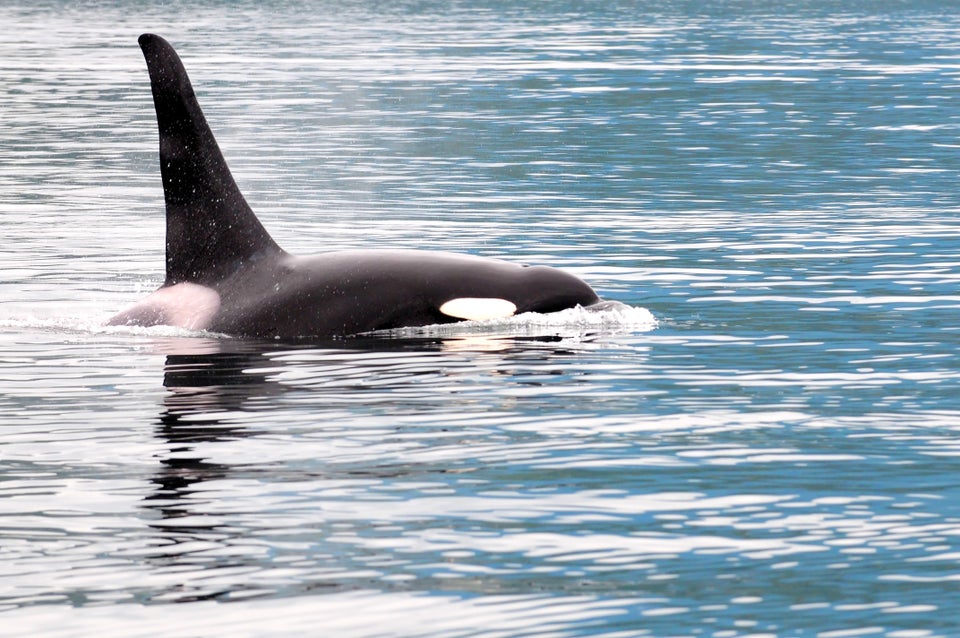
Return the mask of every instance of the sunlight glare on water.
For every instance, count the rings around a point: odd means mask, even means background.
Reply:
[[[102,4],[81,7],[51,0],[0,6],[0,122],[0,518],[0,634],[37,636],[330,635],[344,636],[815,635],[952,636],[960,631],[960,485],[956,478],[960,439],[958,148],[960,23],[948,2],[852,2],[655,2],[300,3]],[[296,255],[352,248],[415,248],[461,252],[563,268],[591,283],[612,307],[307,342],[259,342],[169,328],[110,328],[105,319],[161,285],[164,265],[163,207],[150,88],[136,36],[153,31],[169,39],[181,54],[211,126],[249,202],[277,242]]]

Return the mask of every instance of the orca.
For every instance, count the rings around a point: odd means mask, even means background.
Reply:
[[[138,303],[108,320],[110,325],[154,326],[167,325],[240,337],[271,338],[338,337],[396,328],[507,317],[526,312],[549,313],[579,306],[596,306],[601,300],[588,284],[569,273],[550,267],[521,265],[502,260],[433,251],[380,249],[337,251],[302,257],[289,254],[273,240],[241,194],[202,111],[184,67],[173,47],[160,36],[145,33],[138,39],[148,67],[159,132],[159,156],[166,211],[166,277],[161,287]]]

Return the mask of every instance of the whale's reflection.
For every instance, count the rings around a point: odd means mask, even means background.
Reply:
[[[399,409],[419,413],[456,390],[458,383],[473,384],[476,378],[512,378],[508,383],[535,383],[524,377],[524,366],[540,368],[548,362],[552,372],[563,368],[566,355],[583,350],[559,337],[485,337],[400,339],[371,337],[318,343],[270,342],[195,337],[157,340],[151,347],[165,356],[163,384],[166,390],[154,433],[162,445],[155,474],[150,478],[151,488],[143,503],[148,525],[156,532],[155,549],[148,558],[162,566],[180,569],[259,568],[263,558],[235,551],[246,543],[250,531],[230,514],[233,506],[223,497],[222,486],[237,481],[323,480],[362,477],[372,480],[391,480],[417,468],[405,463],[383,463],[381,458],[353,464],[347,469],[310,464],[305,471],[288,459],[273,457],[273,461],[245,456],[242,461],[230,461],[230,442],[260,436],[271,438],[289,436],[289,431],[273,431],[256,412],[263,409],[275,417],[288,404],[306,400],[325,409],[332,404],[344,415],[364,411],[374,419],[390,423]],[[236,594],[236,583],[187,590],[176,585],[157,599],[184,601]],[[330,418],[323,413],[298,410],[311,428],[322,427],[313,420]]]
[[[546,358],[577,352],[561,336],[549,335],[538,337],[469,336],[453,338],[414,338],[366,337],[318,342],[279,342],[210,338],[172,338],[156,341],[154,349],[166,355],[163,384],[167,391],[158,420],[157,436],[168,444],[171,454],[176,455],[189,451],[192,444],[228,440],[253,434],[248,420],[232,418],[246,410],[254,400],[298,389],[337,386],[343,388],[343,380],[360,379],[403,367],[409,378],[416,377],[410,366],[411,361],[418,362],[421,373],[433,372],[435,366],[448,361],[443,355],[459,356],[462,361],[471,354],[495,356],[497,373],[508,373],[512,362],[519,359]],[[329,361],[335,372],[316,379],[302,375],[293,380],[282,374],[305,362],[315,367]],[[390,353],[399,356],[386,359]]]
[[[168,455],[161,459],[162,469],[154,479],[157,489],[152,498],[167,501],[185,496],[197,482],[222,477],[228,469],[190,453],[197,444],[229,440],[256,435],[250,419],[237,417],[250,410],[258,400],[296,390],[317,390],[336,387],[339,392],[361,387],[366,379],[389,376],[399,385],[411,383],[443,366],[449,371],[451,360],[469,367],[471,355],[493,357],[489,372],[500,375],[510,374],[511,364],[518,360],[543,359],[576,352],[561,336],[549,335],[539,337],[493,336],[481,335],[452,338],[414,338],[366,337],[318,342],[279,342],[193,337],[159,339],[152,348],[166,355],[163,384],[166,390],[156,430],[157,437],[167,445]]]
[[[189,525],[181,525],[177,519],[185,519],[193,514],[189,505],[197,484],[227,477],[229,466],[209,461],[197,455],[194,448],[197,443],[223,441],[252,434],[247,426],[231,422],[223,417],[241,408],[252,395],[281,391],[262,374],[251,372],[267,360],[263,350],[224,340],[198,338],[194,339],[170,339],[157,344],[166,354],[163,385],[167,390],[164,400],[164,409],[159,415],[156,436],[167,444],[167,452],[160,460],[160,467],[151,482],[154,486],[153,492],[145,498],[147,507],[161,516],[150,524],[157,529],[164,529],[176,532],[174,540],[198,532],[209,532],[217,527],[216,523],[195,521]]]

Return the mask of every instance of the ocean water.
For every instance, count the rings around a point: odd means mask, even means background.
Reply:
[[[896,636],[960,636],[960,196],[960,14],[950,2],[512,2],[333,2],[67,3],[52,1],[0,5],[0,635],[33,636]],[[104,328],[105,319],[160,285],[163,266],[163,207],[150,88],[136,36],[150,30],[176,45],[240,187],[278,243],[298,255],[343,248],[402,247],[447,250],[564,267],[628,309],[597,316],[577,312],[320,343],[263,343],[167,329]]]

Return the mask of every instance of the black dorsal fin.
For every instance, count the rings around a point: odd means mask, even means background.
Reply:
[[[188,282],[214,284],[233,272],[245,261],[262,255],[282,253],[246,202],[235,181],[202,112],[185,69],[173,47],[163,37],[144,33],[139,40],[149,71],[159,131],[161,172],[166,206],[166,285]]]

